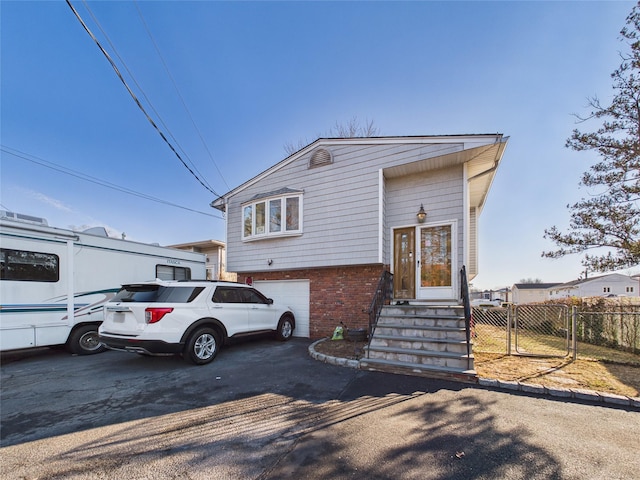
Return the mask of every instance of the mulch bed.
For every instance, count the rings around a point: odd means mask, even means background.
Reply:
[[[364,348],[368,343],[364,341],[359,341],[337,340],[326,339],[316,344],[315,349],[317,352],[331,356],[353,360],[358,360],[364,356]]]

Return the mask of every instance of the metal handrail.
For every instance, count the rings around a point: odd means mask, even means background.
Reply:
[[[461,286],[461,299],[464,307],[465,327],[467,347],[467,367],[469,370],[471,363],[471,329],[472,317],[470,300],[469,295],[469,289],[466,271],[466,267],[463,265],[460,272]]]
[[[376,291],[369,308],[366,312],[369,314],[369,333],[368,346],[370,343],[372,338],[383,306],[392,296],[393,274],[385,270],[382,273],[377,286]]]

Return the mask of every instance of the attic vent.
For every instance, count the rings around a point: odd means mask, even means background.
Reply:
[[[328,150],[320,148],[320,149],[315,150],[311,156],[309,163],[309,168],[313,168],[325,165],[333,164],[333,159],[331,154]]]

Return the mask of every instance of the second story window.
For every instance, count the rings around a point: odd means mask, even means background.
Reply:
[[[302,233],[302,194],[278,196],[256,200],[250,203],[243,204],[242,211],[243,232],[242,237],[244,241],[266,237],[273,237],[300,234]]]

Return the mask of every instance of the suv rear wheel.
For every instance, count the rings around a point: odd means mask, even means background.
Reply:
[[[212,361],[217,354],[220,347],[220,336],[213,328],[207,327],[202,327],[193,332],[186,344],[184,352],[184,358],[189,362],[198,365],[206,364]]]
[[[277,336],[279,340],[284,341],[289,340],[292,336],[294,327],[292,318],[288,315],[284,315],[280,320],[277,329]]]

